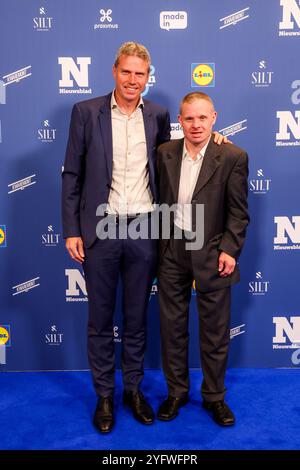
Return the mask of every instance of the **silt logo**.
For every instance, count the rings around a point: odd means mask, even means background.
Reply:
[[[264,60],[260,60],[258,66],[259,70],[257,71],[252,72],[251,76],[252,80],[251,83],[256,87],[269,87],[272,83],[272,77],[274,72],[268,70],[266,61]]]
[[[6,237],[6,226],[4,225],[0,225],[0,248],[3,248],[7,246]]]
[[[266,295],[269,291],[270,285],[270,281],[268,281],[264,279],[261,271],[257,271],[255,276],[255,280],[250,281],[248,284],[248,292],[253,295]]]
[[[63,333],[59,333],[57,330],[57,329],[56,325],[52,325],[50,330],[52,332],[45,334],[45,341],[47,345],[53,346],[59,346],[62,344],[63,340]]]
[[[209,63],[201,64],[193,63],[191,66],[191,87],[215,87],[215,63]]]
[[[264,170],[262,169],[258,169],[256,173],[256,178],[254,178],[249,180],[249,190],[254,194],[265,194],[270,191],[271,180],[270,178],[266,178],[264,174]]]
[[[51,126],[49,120],[44,120],[43,123],[43,127],[39,128],[38,131],[38,138],[41,142],[50,143],[54,142],[56,138],[56,129]]]
[[[39,16],[33,18],[33,28],[37,31],[49,31],[52,27],[52,23],[53,17],[48,17],[44,7],[40,7],[42,8],[39,8]]]

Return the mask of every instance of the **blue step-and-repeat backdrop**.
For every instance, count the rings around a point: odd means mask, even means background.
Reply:
[[[300,215],[300,0],[157,0],[147,1],[71,0],[11,0],[0,5],[0,287],[1,296],[0,323],[0,370],[63,370],[88,368],[86,349],[87,296],[81,267],[70,259],[65,249],[61,233],[60,199],[61,175],[71,110],[75,102],[108,93],[114,86],[111,70],[116,50],[122,42],[132,40],[146,44],[152,55],[151,73],[144,96],[169,108],[171,114],[173,137],[182,135],[177,120],[178,104],[183,95],[193,90],[207,92],[214,100],[218,113],[217,130],[248,151],[250,159],[249,198],[251,221],[246,244],[240,262],[242,276],[240,284],[233,288],[230,367],[300,367],[300,287],[299,283]],[[157,287],[154,283],[149,302],[149,328],[146,367],[160,367],[160,356]],[[199,367],[197,310],[193,299],[190,314],[190,365]],[[120,355],[122,335],[121,297],[119,293],[114,332],[116,351]]]

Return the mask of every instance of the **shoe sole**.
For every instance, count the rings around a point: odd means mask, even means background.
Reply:
[[[173,416],[171,418],[167,418],[159,417],[157,414],[157,419],[159,419],[161,421],[171,421],[175,419],[179,414],[179,411],[177,411],[177,413]],[[178,409],[181,408],[186,405],[189,401],[188,397],[186,400],[179,405]]]
[[[213,417],[214,422],[220,426],[225,427],[229,427],[234,425],[235,423],[235,421],[234,421],[231,423],[223,423],[218,421]],[[212,407],[210,404],[206,405],[207,404],[202,403],[202,407],[206,410],[212,413],[213,412]]]
[[[152,425],[154,422],[154,417],[152,421],[148,422],[143,421],[136,417],[132,410],[131,405],[131,404],[127,402],[127,401],[123,399],[123,405],[131,411],[133,416],[137,422],[141,423],[139,424],[148,425]]]
[[[179,414],[180,413],[176,412],[178,413],[170,418],[165,418],[157,416],[157,419],[161,421],[165,421],[165,422],[174,420]]]

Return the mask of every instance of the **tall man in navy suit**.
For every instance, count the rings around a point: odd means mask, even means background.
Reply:
[[[140,384],[143,378],[143,364],[146,341],[146,312],[157,261],[157,241],[149,239],[119,239],[118,232],[121,220],[131,221],[137,214],[145,214],[145,219],[152,212],[157,201],[156,174],[156,147],[170,139],[170,120],[168,111],[160,106],[142,99],[141,95],[149,78],[150,56],[145,46],[132,42],[126,42],[118,50],[112,73],[115,80],[115,90],[107,95],[75,104],[73,109],[63,174],[62,208],[63,218],[63,230],[67,248],[72,258],[83,264],[89,301],[88,342],[88,352],[95,390],[99,398],[94,418],[94,425],[103,433],[111,431],[114,423],[113,408],[114,378],[115,365],[113,331],[113,317],[119,274],[123,284],[123,307],[122,366],[124,389],[123,402],[132,409],[134,417],[145,425],[153,423],[154,413],[140,390]],[[97,206],[105,204],[107,216],[116,227],[117,239],[98,239],[96,232],[96,226],[100,219],[96,215]]]

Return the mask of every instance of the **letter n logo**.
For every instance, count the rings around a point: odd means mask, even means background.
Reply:
[[[67,269],[66,268],[65,273],[68,279],[68,287],[66,291],[66,296],[77,296],[77,298],[80,294],[80,290],[84,296],[87,296],[87,293],[85,281],[84,277],[78,269]]]
[[[61,65],[62,77],[59,81],[59,87],[73,87],[74,82],[75,81],[79,87],[89,87],[88,74],[88,67],[91,63],[91,57],[77,57],[75,62],[72,57],[59,57],[57,62]],[[75,80],[71,80],[71,75],[73,78]]]
[[[286,343],[286,338],[288,338],[291,343],[296,343],[300,342],[300,317],[290,317],[290,321],[285,317],[273,317],[273,322],[275,325],[275,335],[273,338],[273,343]]]
[[[279,24],[279,29],[282,30],[290,30],[294,29],[294,21],[292,21],[292,16],[300,29],[300,0],[280,0],[280,5],[282,6],[283,12],[282,20]]]
[[[288,128],[290,130],[296,140],[300,138],[300,111],[295,111],[295,119],[291,111],[278,111],[276,115],[279,120],[279,131],[276,135],[276,140],[290,140],[290,132],[288,132]]]
[[[292,223],[289,218],[285,216],[280,217],[274,217],[274,221],[277,226],[277,233],[275,238],[274,236],[274,244],[288,244],[287,234],[291,242],[296,244],[300,243],[300,216],[292,216]]]

